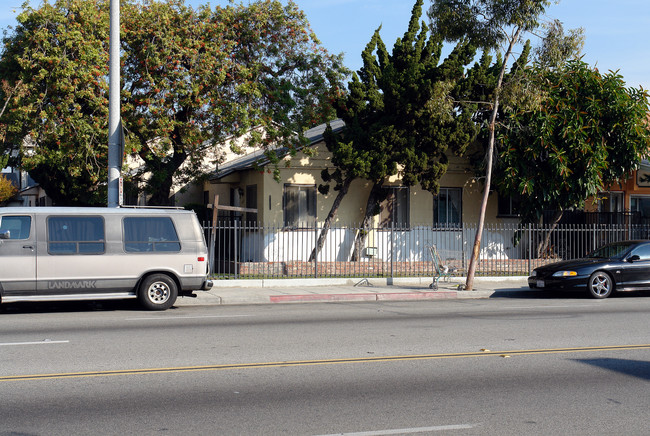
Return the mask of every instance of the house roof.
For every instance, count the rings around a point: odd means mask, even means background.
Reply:
[[[211,174],[209,180],[217,180],[235,172],[254,168],[256,166],[263,166],[269,163],[268,157],[264,154],[264,150],[259,149],[252,152],[219,165],[216,171]],[[307,130],[304,134],[308,141],[308,146],[311,146],[323,140],[323,136],[327,126],[326,122],[311,129]],[[345,124],[342,120],[337,119],[330,122],[333,131],[337,132],[343,129]],[[285,147],[281,147],[276,150],[277,155],[281,157],[288,155],[289,149]]]

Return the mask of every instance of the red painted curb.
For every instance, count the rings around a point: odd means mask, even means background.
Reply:
[[[385,301],[416,300],[447,299],[457,297],[457,291],[431,291],[429,292],[391,293],[374,293],[352,294],[313,294],[291,295],[274,295],[269,297],[271,303],[296,302],[317,302],[340,301]]]

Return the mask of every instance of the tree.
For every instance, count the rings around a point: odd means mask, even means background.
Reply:
[[[558,223],[564,210],[583,207],[586,200],[608,186],[621,180],[637,168],[641,160],[650,156],[650,133],[647,122],[647,115],[650,110],[648,93],[641,89],[627,88],[621,76],[615,73],[602,74],[579,60],[573,60],[558,68],[549,69],[539,66],[527,73],[543,92],[539,104],[526,110],[507,111],[504,123],[508,128],[502,130],[499,139],[503,145],[498,165],[500,176],[498,184],[503,191],[530,199],[522,202],[519,210],[523,222],[534,223],[540,221],[543,210],[556,210],[551,225],[551,231]],[[549,238],[539,248],[543,253]]]
[[[38,10],[28,7],[18,16],[19,24],[13,33],[5,37],[0,59],[0,74],[4,83],[0,92],[6,102],[0,121],[4,129],[1,141],[3,154],[11,156],[11,163],[29,171],[32,178],[44,188],[55,204],[64,205],[99,204],[105,201],[106,160],[107,156],[107,84],[103,78],[107,73],[108,12],[106,3],[72,0],[53,4],[44,3]]]
[[[273,155],[273,148],[284,145],[294,152],[296,146],[295,135],[329,118],[333,112],[329,103],[346,72],[339,57],[328,55],[311,31],[304,13],[291,1],[285,7],[278,1],[265,0],[243,5],[218,7],[213,11],[201,6],[196,11],[184,5],[182,0],[164,2],[147,1],[142,8],[135,4],[130,6],[125,15],[125,74],[127,103],[123,112],[129,129],[137,139],[138,154],[146,164],[139,173],[151,173],[147,189],[153,204],[164,204],[169,201],[169,193],[173,182],[186,183],[206,173],[201,163],[207,149],[213,148],[229,136],[240,136],[254,128],[250,141]]]
[[[255,128],[250,144],[266,148],[271,156],[275,146],[284,145],[296,146],[295,135],[332,115],[330,99],[346,73],[338,57],[327,53],[310,30],[304,14],[291,0],[285,7],[278,1],[262,0],[246,5],[230,5],[212,10],[205,6],[193,9],[180,0],[123,1],[121,9],[122,75],[122,117],[126,135],[126,152],[138,154],[145,165],[129,175],[146,183],[151,204],[168,204],[172,184],[195,180],[204,173],[203,161],[208,150],[213,150],[229,136],[242,134]],[[88,204],[105,202],[107,118],[108,1],[59,0],[36,9],[27,6],[19,18],[19,25],[13,35],[6,38],[0,61],[1,74],[10,86],[23,79],[23,96],[13,96],[0,122],[8,126],[4,149],[17,148],[28,135],[35,145],[34,154],[22,153],[23,166],[58,204]]]
[[[379,204],[385,196],[382,186],[386,178],[399,172],[405,186],[420,185],[434,194],[438,192],[440,179],[446,171],[449,151],[461,154],[477,132],[471,118],[471,111],[463,111],[450,95],[464,73],[464,68],[475,56],[475,48],[466,41],[459,42],[450,55],[440,64],[442,40],[424,24],[420,25],[423,0],[417,0],[413,8],[408,28],[403,37],[397,40],[389,54],[380,36],[380,28],[376,31],[362,54],[363,65],[358,75],[354,74],[349,86],[349,93],[336,100],[337,115],[347,124],[340,137],[327,132],[325,138],[328,149],[332,152],[332,163],[337,167],[333,174],[323,173],[324,182],[335,181],[338,193],[312,256],[312,260],[322,246],[331,222],[352,180],[363,177],[373,183],[368,197],[361,231],[357,234],[352,260],[359,260],[371,218],[379,212]]]
[[[13,185],[11,181],[3,175],[0,175],[0,204],[1,204],[12,198],[17,192],[17,188]]]
[[[521,35],[539,26],[539,18],[550,4],[549,0],[433,0],[429,13],[433,28],[446,40],[453,41],[468,38],[479,46],[491,50],[499,50],[501,43],[505,45],[502,64],[492,98],[492,110],[488,125],[489,136],[486,157],[486,172],[484,189],[476,235],[468,270],[465,289],[469,290],[473,289],[473,282],[480,251],[480,246],[492,176],[497,116],[499,112],[500,96],[508,61],[516,44],[520,42]]]

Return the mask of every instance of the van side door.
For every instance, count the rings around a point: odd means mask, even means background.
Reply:
[[[45,219],[46,235],[39,253],[39,261],[37,265],[37,287],[41,295],[85,295],[105,292],[107,287],[105,284],[106,278],[115,275],[106,252],[105,225],[103,217],[99,215],[71,214],[51,214]]]
[[[0,280],[3,296],[23,296],[36,294],[36,237],[34,217],[30,215],[0,215]]]

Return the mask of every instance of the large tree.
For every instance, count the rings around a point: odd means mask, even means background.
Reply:
[[[354,74],[347,94],[336,100],[337,114],[347,125],[340,136],[325,134],[327,147],[332,153],[332,162],[337,167],[333,174],[323,173],[325,181],[335,180],[338,193],[312,258],[322,245],[331,221],[352,180],[359,178],[370,180],[372,187],[367,200],[362,228],[356,238],[353,259],[358,261],[371,218],[379,212],[379,203],[386,196],[381,187],[388,176],[400,174],[404,186],[420,185],[434,194],[439,191],[439,180],[447,170],[449,152],[461,154],[474,137],[476,130],[471,118],[471,111],[463,110],[452,95],[467,66],[475,56],[475,48],[467,41],[459,42],[449,56],[440,63],[443,41],[437,34],[430,32],[426,24],[421,22],[423,0],[417,0],[413,8],[408,28],[403,37],[396,41],[390,53],[380,37],[380,28],[376,31],[362,54],[363,66],[358,75]]]
[[[303,12],[290,0],[285,7],[278,1],[262,0],[245,5],[230,5],[213,9],[203,6],[193,9],[180,0],[122,2],[122,117],[126,134],[126,152],[138,155],[145,164],[129,175],[144,182],[152,204],[168,204],[172,184],[193,181],[202,174],[205,155],[231,135],[240,135],[253,129],[251,144],[267,148],[271,155],[275,146],[284,144],[295,146],[295,134],[331,116],[330,98],[345,74],[340,57],[327,54],[311,31]],[[84,204],[105,202],[106,144],[108,1],[80,0],[61,0],[35,9],[28,6],[19,17],[19,26],[6,39],[0,63],[2,77],[10,87],[21,80],[27,89],[12,98],[0,122],[9,127],[4,138],[4,148],[20,146],[28,135],[35,147],[32,155],[23,154],[23,165],[46,190],[57,204]]]
[[[648,128],[647,115],[650,110],[648,93],[642,89],[628,88],[620,75],[613,73],[602,74],[578,59],[550,69],[539,66],[526,72],[529,79],[540,91],[539,103],[526,109],[505,111],[503,124],[508,127],[500,130],[499,139],[503,146],[499,154],[498,167],[500,176],[497,183],[501,191],[525,198],[519,208],[523,222],[536,223],[540,221],[543,211],[555,210],[551,226],[557,225],[564,211],[571,208],[582,208],[587,198],[628,176],[650,152],[650,132]]]
[[[479,216],[477,231],[470,260],[465,288],[469,290],[473,289],[473,281],[479,257],[480,247],[492,177],[497,119],[503,82],[509,59],[524,33],[531,31],[539,27],[540,18],[550,4],[550,0],[433,0],[429,14],[434,30],[443,36],[445,40],[453,41],[468,38],[474,43],[488,50],[494,50],[503,55],[500,69],[491,102],[491,114],[487,123],[488,137],[486,156],[486,171],[483,196]]]
[[[0,72],[3,82],[1,93],[7,103],[0,118],[2,153],[12,157],[10,164],[22,166],[41,185],[56,204],[98,204],[105,200],[106,194],[102,184],[106,179],[107,139],[107,87],[105,79],[107,62],[108,15],[106,2],[73,1],[51,4],[45,3],[38,9],[27,8],[18,17],[19,24],[14,32],[5,37],[0,60]]]

